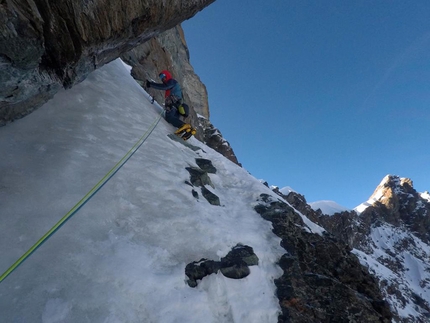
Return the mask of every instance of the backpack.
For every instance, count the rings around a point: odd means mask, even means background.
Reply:
[[[190,116],[189,115],[189,107],[186,103],[182,103],[178,108],[178,110],[181,116],[186,117]]]

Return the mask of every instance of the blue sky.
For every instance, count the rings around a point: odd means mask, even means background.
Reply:
[[[239,160],[251,174],[280,187],[289,186],[306,197],[307,201],[332,200],[346,207],[352,208],[367,200],[384,176],[390,174],[411,178],[419,193],[430,189],[430,147],[429,143],[430,107],[430,1],[346,1],[260,0],[238,1],[218,0],[194,17],[182,24],[190,51],[191,63],[208,90],[211,121],[231,144]]]

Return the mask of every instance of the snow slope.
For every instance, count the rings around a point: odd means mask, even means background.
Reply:
[[[420,318],[427,316],[428,318],[428,313],[421,312],[416,303],[419,303],[421,307],[425,307],[424,303],[430,303],[430,267],[429,263],[430,259],[430,250],[428,245],[418,238],[409,232],[385,223],[377,227],[372,228],[370,236],[370,252],[365,253],[356,249],[352,250],[358,257],[363,266],[367,267],[371,273],[379,279],[383,287],[382,290],[386,299],[395,310],[401,319],[407,322],[424,322]]]
[[[200,149],[195,151],[167,137],[175,129],[162,119],[148,139],[112,179],[45,243],[0,284],[0,304],[1,322],[104,322],[167,322],[276,322],[279,310],[273,279],[282,273],[275,263],[283,252],[279,245],[280,239],[272,233],[270,223],[262,219],[252,208],[260,192],[277,196],[244,170],[193,138],[189,142]],[[128,151],[160,114],[161,108],[147,100],[147,93],[135,83],[121,61],[117,60],[92,73],[85,81],[70,90],[60,92],[44,106],[25,118],[0,128],[0,172],[2,176],[0,180],[0,275],[6,270],[77,203]],[[229,279],[219,274],[205,277],[194,290],[187,285],[184,270],[186,264],[204,257],[217,261],[238,243],[247,244],[253,248],[260,261],[258,266],[252,266],[250,276],[240,280]],[[190,177],[185,167],[196,166],[195,158],[210,159],[218,172],[209,175],[215,187],[209,189],[220,198],[221,206],[210,205],[201,195],[196,200],[191,193],[192,187],[184,183]]]

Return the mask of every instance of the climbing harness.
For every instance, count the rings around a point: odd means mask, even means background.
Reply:
[[[87,202],[106,184],[143,144],[153,131],[158,124],[163,115],[163,111],[162,110],[156,120],[152,123],[148,129],[129,151],[122,158],[94,187],[65,215],[47,232],[26,252],[8,269],[0,276],[0,283],[20,265],[45,242],[68,220]]]

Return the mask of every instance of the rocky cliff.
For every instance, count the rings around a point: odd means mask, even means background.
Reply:
[[[292,192],[285,196],[276,191],[303,214],[323,227],[336,238],[347,243],[362,262],[378,280],[385,299],[389,302],[394,313],[394,322],[428,322],[430,318],[430,246],[429,242],[430,198],[427,192],[420,194],[414,188],[411,180],[397,176],[387,175],[381,182],[369,199],[354,210],[337,213],[331,216],[323,214],[320,210],[313,210],[302,195]]]
[[[138,0],[122,1],[100,0],[66,0],[62,1],[52,0],[13,0],[15,1],[0,1],[0,65],[2,73],[0,75],[0,124],[22,117],[38,107],[51,98],[61,88],[69,88],[85,79],[88,74],[140,44],[175,26],[182,21],[191,17],[216,0]]]

